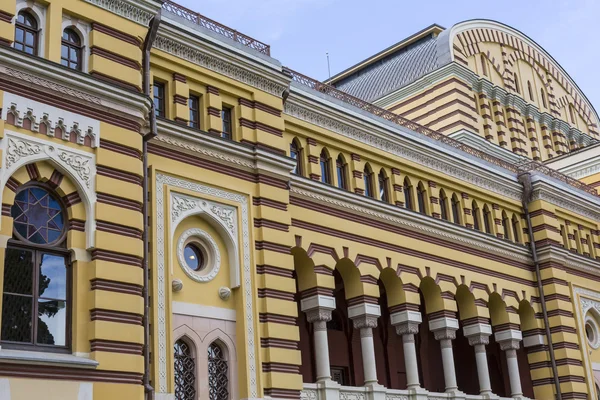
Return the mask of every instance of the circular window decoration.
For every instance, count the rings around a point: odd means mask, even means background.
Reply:
[[[600,328],[597,321],[592,315],[588,314],[585,319],[585,333],[588,343],[592,348],[596,349],[600,348]]]
[[[30,186],[23,189],[17,193],[14,204],[11,208],[11,215],[14,221],[13,223],[15,235],[23,241],[43,245],[51,245],[56,244],[63,240],[65,231],[65,218],[61,203],[50,192],[43,188],[35,186]]]
[[[180,265],[188,277],[198,282],[207,282],[215,278],[220,268],[221,255],[216,242],[207,232],[198,228],[189,229],[182,233],[177,243],[177,250],[178,260]]]

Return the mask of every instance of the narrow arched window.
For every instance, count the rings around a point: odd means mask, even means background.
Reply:
[[[573,124],[575,123],[575,116],[573,107],[570,103],[568,106],[569,110],[570,119]]]
[[[515,91],[520,94],[520,89],[518,77],[516,73],[514,73],[514,79]]]
[[[482,74],[486,76],[488,75],[487,70],[485,57],[482,55],[480,56],[482,69]]]
[[[70,278],[69,253],[66,248],[67,216],[63,205],[50,187],[30,184],[24,186],[17,191],[10,213],[13,219],[13,240],[9,241],[5,254],[2,313],[1,348],[15,348],[42,351],[57,351],[68,352],[70,344],[70,302],[71,296],[68,290]]]
[[[426,205],[426,192],[422,182],[419,182],[418,186],[417,187],[417,198],[419,210],[419,212],[423,214],[427,214]]]
[[[378,176],[379,192],[379,196],[380,200],[385,202],[389,202],[388,185],[388,179],[385,173],[385,169],[381,169],[379,174]]]
[[[223,350],[218,344],[212,343],[208,349],[208,364],[209,396],[209,400],[229,400],[229,366]]]
[[[15,33],[14,48],[27,54],[36,55],[38,54],[38,36],[39,32],[38,27],[38,23],[31,13],[24,11],[18,13],[15,25]]]
[[[491,218],[491,214],[487,205],[485,205],[483,209],[483,216],[484,228],[486,233],[491,234],[492,232]]]
[[[366,165],[363,172],[364,188],[364,192],[365,196],[370,197],[374,197],[373,184],[373,175],[371,170],[369,166],[367,165]]]
[[[452,197],[452,206],[453,222],[457,224],[461,224],[460,215],[460,203],[457,196],[454,194]]]
[[[323,149],[320,155],[320,160],[321,178],[321,182],[328,184],[332,183],[330,167],[330,158],[326,150],[324,149]]]
[[[474,200],[472,203],[472,209],[471,209],[473,220],[473,225],[474,229],[479,230],[480,230],[479,211],[479,209],[476,202]]]
[[[444,190],[442,188],[440,191],[439,198],[439,202],[441,215],[441,219],[448,221],[448,200]]]
[[[531,101],[534,101],[532,85],[531,84],[529,80],[527,83],[529,96]]]
[[[81,39],[74,29],[70,28],[66,28],[63,32],[61,50],[61,64],[66,67],[80,71],[82,70],[82,48]]]
[[[519,243],[521,243],[520,232],[520,224],[518,219],[515,214],[512,217],[512,222],[513,238],[514,242]]]
[[[336,161],[336,165],[337,183],[339,188],[343,189],[348,190],[347,179],[347,164],[344,159],[342,155],[340,154],[337,159]]]
[[[403,184],[403,189],[405,200],[405,208],[409,209],[414,211],[414,207],[412,195],[412,186],[408,178],[405,178]]]
[[[298,144],[296,139],[294,139],[290,145],[290,157],[295,160],[296,163],[292,171],[293,174],[299,175],[303,175],[302,170],[302,150],[300,146]]]
[[[510,239],[509,222],[508,216],[507,216],[506,212],[503,211],[502,216],[502,223],[504,234],[504,238],[506,239]]]
[[[544,108],[547,108],[546,98],[545,93],[543,88],[541,88],[540,91],[542,103]]]
[[[191,346],[188,345],[186,341],[180,339],[176,341],[174,348],[174,369],[175,391],[175,400],[196,400],[196,366],[193,352]]]

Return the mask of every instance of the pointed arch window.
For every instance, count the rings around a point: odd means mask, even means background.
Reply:
[[[225,353],[222,348],[216,343],[212,343],[208,349],[208,367],[209,389],[209,400],[229,400],[229,368]]]
[[[175,400],[196,400],[196,365],[192,348],[187,342],[182,339],[176,341],[174,348],[174,367],[175,389]]]
[[[364,188],[364,192],[365,196],[374,198],[373,183],[373,174],[369,166],[367,165],[366,165],[363,172]]]
[[[448,221],[449,217],[448,216],[448,199],[443,189],[441,189],[440,192],[439,198],[439,202],[441,213],[441,219]]]
[[[22,51],[28,54],[34,55],[38,55],[38,37],[39,33],[37,20],[33,16],[32,14],[26,11],[20,11],[18,14],[15,24],[15,33],[14,48],[17,50]]]
[[[337,159],[336,162],[336,170],[338,187],[342,189],[348,190],[347,179],[347,164],[344,159],[342,155],[340,154]]]
[[[321,150],[320,158],[321,180],[321,182],[328,184],[332,184],[331,174],[331,170],[330,166],[331,162],[329,155],[325,149]]]
[[[543,87],[542,89],[541,87],[540,92],[542,103],[544,108],[547,108],[546,98],[545,93]]]
[[[422,182],[419,182],[419,183],[417,187],[417,198],[419,210],[418,211],[423,214],[427,214],[426,205],[426,192]]]
[[[568,106],[569,110],[569,114],[571,122],[572,123],[574,124],[575,122],[575,116],[573,107],[570,103]]]
[[[508,216],[507,216],[506,212],[503,211],[502,216],[502,223],[504,234],[504,238],[506,239],[510,239],[509,222]]]
[[[81,38],[73,28],[67,28],[63,31],[61,49],[61,64],[66,67],[80,71],[82,70],[82,47]]]
[[[408,178],[405,178],[403,184],[403,189],[405,200],[405,208],[409,209],[414,211],[414,207],[412,195],[412,186]]]
[[[483,53],[480,57],[482,69],[482,73],[484,76],[488,76],[487,68],[486,65],[486,61],[484,56]]]
[[[476,202],[474,200],[472,203],[472,209],[473,225],[474,229],[479,230],[481,229],[481,227],[479,219],[479,209]]]
[[[453,222],[457,224],[461,224],[460,215],[460,203],[457,196],[454,194],[452,197],[452,208]]]
[[[296,139],[294,139],[290,145],[290,157],[295,160],[296,163],[292,172],[294,174],[302,176],[303,175],[302,168],[302,149],[299,145]]]
[[[529,96],[531,101],[534,101],[533,91],[532,86],[529,80],[527,83]]]
[[[520,224],[518,219],[515,214],[512,217],[512,222],[513,238],[514,242],[519,243],[521,243],[520,232]]]
[[[385,171],[382,167],[378,176],[379,192],[379,196],[380,200],[385,202],[389,202],[388,185],[388,179],[385,173]]]
[[[486,233],[491,234],[492,232],[491,214],[487,205],[485,205],[483,209],[483,216],[484,228]]]
[[[514,73],[514,80],[515,90],[518,94],[522,93],[520,91],[519,81],[518,78],[517,73]]]
[[[22,187],[16,194],[14,204],[11,208],[11,215],[13,219],[13,238],[6,247],[3,290],[1,342],[3,348],[33,348],[39,351],[69,352],[70,343],[70,302],[71,295],[68,290],[70,279],[69,253],[66,248],[66,215],[63,204],[50,188],[40,185],[29,184]]]

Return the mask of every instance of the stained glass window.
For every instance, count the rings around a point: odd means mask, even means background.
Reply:
[[[228,364],[221,347],[215,343],[212,343],[208,349],[208,357],[209,389],[209,400],[229,400],[228,383]]]
[[[175,392],[175,396],[176,400],[196,400],[196,385],[195,362],[191,348],[185,341],[180,339],[175,343],[174,348]]]
[[[30,187],[21,191],[16,195],[15,202],[11,209],[11,215],[14,220],[14,228],[17,235],[22,239],[28,242],[45,245],[57,243],[62,238],[65,225],[63,212],[59,202],[49,192],[42,188],[38,187]]]

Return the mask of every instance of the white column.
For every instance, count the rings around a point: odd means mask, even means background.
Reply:
[[[492,395],[491,385],[485,346],[489,344],[489,337],[492,333],[491,325],[483,323],[478,323],[462,327],[464,335],[468,340],[469,344],[474,347],[480,391],[480,395],[487,397]]]
[[[348,308],[348,316],[353,322],[355,328],[360,330],[362,359],[363,363],[364,381],[365,386],[377,385],[377,374],[372,329],[377,327],[377,319],[381,314],[379,305],[367,303],[361,303]]]
[[[330,380],[330,367],[328,341],[327,330],[326,326],[327,322],[331,320],[332,312],[335,308],[335,298],[323,295],[316,295],[301,300],[301,310],[306,313],[307,321],[313,324],[314,332],[314,337],[316,364],[316,368],[317,382]]]
[[[459,327],[457,318],[442,317],[429,321],[429,325],[430,329],[434,334],[435,339],[440,341],[441,350],[446,392],[458,392],[455,369],[452,345],[452,340],[456,339],[456,331]]]
[[[505,351],[507,362],[511,392],[511,396],[514,398],[522,398],[522,391],[517,356],[516,351],[519,349],[522,338],[522,334],[520,331],[513,329],[503,331],[495,332],[495,339],[498,344],[499,343],[501,350]]]
[[[417,357],[415,342],[415,336],[418,332],[419,325],[422,321],[421,312],[405,310],[406,311],[395,312],[390,315],[391,323],[396,329],[396,333],[402,337],[404,354],[404,358],[407,380],[407,386],[408,390],[420,388]]]

